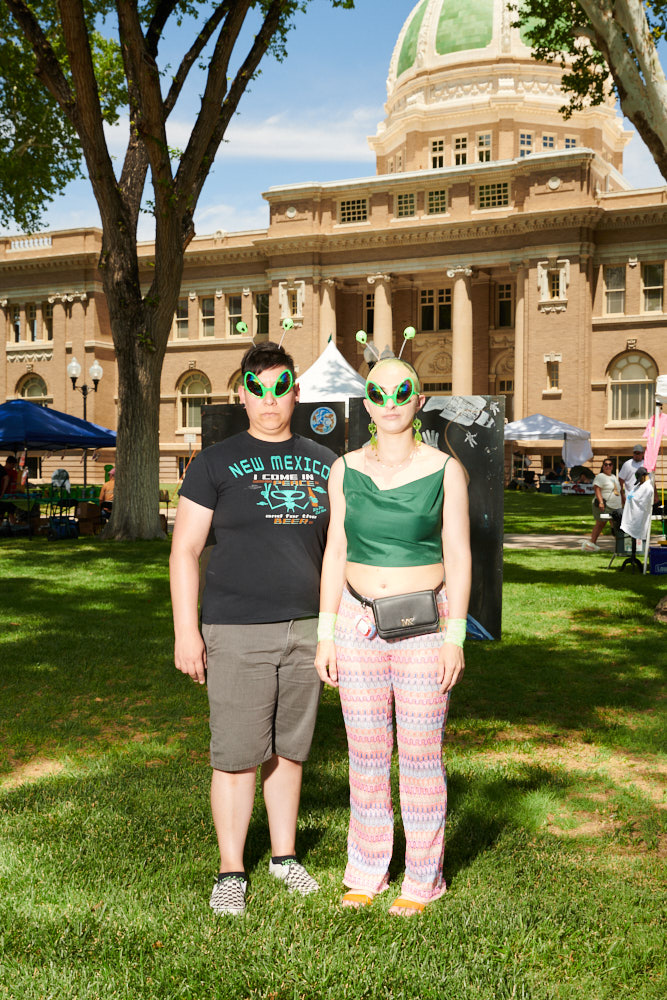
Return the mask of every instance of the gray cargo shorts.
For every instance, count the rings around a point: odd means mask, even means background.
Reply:
[[[275,755],[296,761],[305,761],[309,755],[322,685],[315,668],[317,617],[275,623],[240,625],[203,625],[202,632],[207,652],[207,683],[210,712],[210,757],[212,768],[224,771],[235,772],[258,766]]]

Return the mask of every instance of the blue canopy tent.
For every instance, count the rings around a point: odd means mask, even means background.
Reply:
[[[41,451],[84,450],[84,486],[85,482],[85,459],[86,449],[116,446],[116,434],[109,429],[53,409],[43,407],[24,399],[7,401],[0,406],[0,451]],[[28,513],[32,510],[34,499],[26,486],[25,495],[12,496],[12,503],[21,504]],[[61,496],[58,502],[58,511],[54,508],[55,501],[51,500],[52,513],[57,513],[63,520],[64,507],[68,507],[77,502],[65,500]],[[30,533],[30,525],[18,525],[7,529],[11,534],[25,530]]]
[[[19,451],[23,450],[40,451],[53,451],[107,447],[116,447],[116,434],[109,429],[53,409],[42,407],[23,399],[19,399],[0,404],[0,450]]]

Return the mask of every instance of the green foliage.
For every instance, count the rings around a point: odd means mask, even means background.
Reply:
[[[80,174],[81,153],[74,130],[57,108],[55,102],[36,80],[34,75],[35,61],[33,53],[19,40],[8,36],[4,6],[0,6],[0,145],[0,224],[7,226],[13,219],[27,231],[33,231],[38,227],[43,206],[57,195],[64,186]]]
[[[30,233],[38,228],[46,205],[72,180],[82,175],[82,153],[75,129],[55,100],[36,77],[36,60],[33,50],[10,16],[5,4],[0,2],[0,224],[7,226],[13,221]],[[91,33],[91,46],[95,62],[102,114],[109,124],[115,123],[127,98],[126,88],[118,43],[94,29]],[[34,4],[44,32],[58,57],[65,76],[69,80],[69,69],[54,3]],[[91,16],[104,15],[109,3],[90,5]]]
[[[510,8],[516,16],[515,26],[522,26],[525,39],[532,48],[534,56],[541,61],[558,63],[565,71],[563,78],[563,88],[570,96],[569,103],[560,109],[566,120],[576,111],[591,105],[601,105],[610,93],[609,65],[601,40],[595,36],[590,22],[581,4],[574,0],[521,0],[516,4],[511,4]],[[667,2],[663,0],[648,1],[644,6],[650,31],[656,43],[667,34]],[[626,34],[625,39],[629,55],[634,58],[633,47],[630,39]]]
[[[68,182],[81,175],[82,152],[72,121],[35,76],[36,61],[32,48],[12,16],[4,0],[0,0],[0,225],[8,225],[13,221],[29,232],[38,228],[45,208]],[[116,123],[128,104],[128,87],[119,44],[115,5],[111,0],[81,0],[88,28],[101,115],[108,124]],[[58,6],[48,0],[37,0],[29,5],[56,56],[65,79],[72,84],[58,13]],[[204,0],[180,0],[169,5],[170,13],[161,31],[154,31],[151,42],[157,51],[162,35],[189,20],[203,24],[220,5]],[[287,37],[297,13],[305,11],[309,0],[284,0],[277,29],[270,40],[269,51],[278,59],[285,59]],[[141,26],[147,34],[159,6],[154,0],[137,4]],[[264,16],[272,5],[272,0],[255,0],[250,6]],[[331,0],[333,6],[353,7],[353,0]],[[209,72],[209,62],[204,57],[198,65],[202,71]],[[182,150],[169,150],[171,158],[179,161]]]

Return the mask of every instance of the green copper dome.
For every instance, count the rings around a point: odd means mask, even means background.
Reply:
[[[434,29],[434,50],[439,57],[458,52],[485,48],[491,43],[493,36],[494,8],[494,0],[423,0],[412,13],[407,24],[400,51],[396,71],[397,78],[414,66],[417,60],[420,33],[427,13],[430,19],[437,17]]]

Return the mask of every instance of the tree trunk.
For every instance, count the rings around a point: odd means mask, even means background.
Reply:
[[[116,245],[110,253],[103,250],[101,266],[116,353],[118,391],[116,468],[113,513],[103,536],[119,540],[166,538],[159,520],[159,420],[162,365],[180,287],[183,264],[183,250],[174,246],[154,283],[167,291],[160,297],[150,293],[143,299],[139,282],[136,249],[128,239],[126,247]]]

